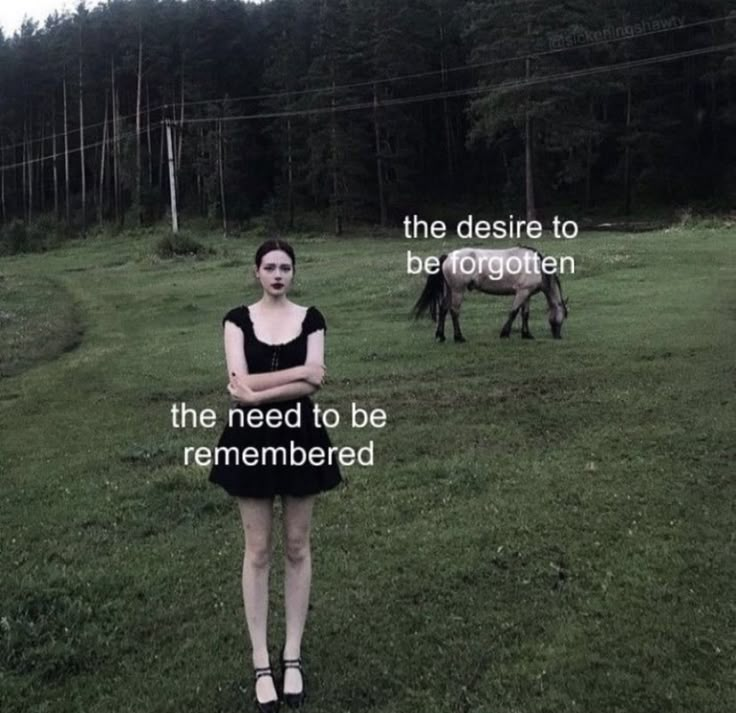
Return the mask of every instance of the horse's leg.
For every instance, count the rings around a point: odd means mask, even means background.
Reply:
[[[454,338],[455,342],[461,343],[466,341],[462,334],[459,319],[460,309],[463,301],[465,288],[464,286],[459,289],[452,289],[451,298],[450,312],[453,324]]]
[[[446,286],[439,303],[437,328],[436,330],[435,339],[440,342],[445,342],[445,322],[448,309],[448,303],[447,288]]]
[[[532,335],[529,328],[530,300],[532,298],[528,297],[521,307],[522,321],[522,332],[521,336],[525,339],[533,339]]]
[[[500,336],[502,338],[506,338],[510,336],[512,325],[522,305],[530,296],[530,290],[519,290],[515,294],[511,310],[505,323],[501,331]]]

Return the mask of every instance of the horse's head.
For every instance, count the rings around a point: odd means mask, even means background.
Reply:
[[[564,321],[568,316],[568,300],[564,299],[549,307],[549,321],[553,338],[558,339],[562,339],[562,325]]]

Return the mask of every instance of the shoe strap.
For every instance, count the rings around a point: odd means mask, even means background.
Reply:
[[[254,669],[256,679],[265,676],[272,676],[272,672],[270,666],[268,667],[263,667]]]
[[[302,666],[300,657],[296,659],[284,659],[282,662],[284,668],[297,668],[301,671]]]

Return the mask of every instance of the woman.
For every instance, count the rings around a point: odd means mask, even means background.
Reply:
[[[237,499],[246,540],[242,579],[245,612],[252,648],[257,710],[263,713],[278,711],[279,699],[270,666],[267,639],[268,592],[274,496],[281,496],[284,522],[286,639],[281,652],[282,698],[289,707],[300,707],[306,697],[300,657],[301,641],[307,614],[311,579],[310,524],[316,493],[336,487],[342,480],[337,464],[314,465],[308,460],[302,465],[273,462],[262,449],[295,444],[305,449],[331,447],[325,426],[315,424],[311,395],[324,383],[324,336],[327,328],[320,312],[314,307],[304,308],[286,298],[294,278],[296,257],[290,244],[280,240],[268,240],[259,247],[255,256],[255,275],[263,289],[261,300],[229,311],[223,320],[225,352],[229,377],[228,390],[235,402],[218,446],[263,455],[257,462],[216,461],[209,478]]]

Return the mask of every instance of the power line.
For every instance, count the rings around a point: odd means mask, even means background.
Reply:
[[[475,87],[437,92],[409,97],[382,100],[378,107],[396,106],[421,102],[444,98],[452,98],[487,93],[509,91],[567,79],[588,76],[602,73],[658,64],[694,56],[710,54],[736,48],[736,42],[690,50],[620,63],[577,70],[520,80],[510,80],[493,86]],[[246,115],[185,119],[183,124],[195,124],[216,121],[232,121],[253,120],[313,115],[373,108],[373,100],[348,105],[276,112],[265,112]]]
[[[736,42],[701,48],[609,65],[594,67],[520,80],[510,80],[493,86],[474,87],[385,100],[381,101],[380,107],[405,105],[445,98],[453,98],[510,91],[570,79],[594,75],[612,71],[618,71],[660,64],[690,57],[711,54],[736,48]],[[374,105],[372,101],[339,106],[233,116],[186,119],[176,124],[198,124],[216,121],[241,121],[314,115],[352,111],[363,109],[373,109]],[[0,167],[0,170],[8,170],[58,158],[64,155],[64,151],[50,155]],[[118,141],[136,135],[135,130],[118,136]],[[101,141],[84,146],[84,150],[95,148],[105,143]],[[82,152],[81,146],[69,151],[70,154]]]
[[[31,164],[42,163],[46,161],[52,161],[65,155],[64,151],[57,151],[56,153],[22,162],[18,162],[14,164],[9,164],[5,166],[0,166],[0,171],[5,170],[9,170],[23,167]],[[114,144],[117,140],[118,143],[124,139],[136,136],[136,130],[120,134],[117,139],[109,138],[107,142],[100,141],[94,143],[86,144],[83,150],[80,146],[73,149],[69,149],[68,154],[73,154],[80,153],[82,150],[86,151],[90,149],[99,147],[106,143]]]
[[[474,63],[453,67],[385,78],[381,78],[346,84],[291,91],[283,91],[265,94],[249,95],[232,98],[216,98],[179,103],[165,103],[142,111],[140,115],[145,116],[173,107],[193,107],[208,104],[220,104],[225,101],[235,102],[260,100],[284,97],[288,98],[309,95],[316,95],[343,90],[423,78],[487,67],[505,63],[518,61],[551,55],[650,36],[678,31],[734,19],[734,14],[721,17],[698,21],[671,28],[666,28],[639,33],[631,36],[625,36],[597,41],[506,58]],[[64,131],[41,138],[4,146],[2,150],[10,150],[63,137]],[[82,128],[86,131],[105,125],[104,121],[69,130],[66,135],[78,134]],[[568,28],[548,32],[547,37],[554,37],[565,33]],[[135,117],[136,112],[118,118],[123,120]],[[510,0],[516,3],[520,0]]]
[[[0,147],[3,151],[16,149],[42,142],[50,141],[54,138],[64,138],[64,131],[42,137],[31,139],[26,142],[18,142],[14,144],[5,145]],[[87,130],[105,125],[105,121],[102,121],[67,130],[67,135],[72,135],[80,132],[81,129]],[[172,104],[162,104],[155,107],[146,109],[141,112],[142,117],[167,108]],[[118,117],[118,121],[135,117],[137,113],[132,113]],[[107,121],[112,123],[112,117]],[[175,106],[181,106],[180,104]]]
[[[226,101],[234,102],[286,97],[287,98],[312,94],[330,93],[343,90],[420,78],[487,67],[505,63],[524,60],[623,41],[632,40],[658,34],[673,32],[736,18],[732,15],[680,25],[674,28],[667,28],[639,33],[631,36],[625,36],[532,53],[453,67],[385,78],[375,79],[340,85],[290,91],[283,91],[266,94],[248,95],[226,99],[218,98],[188,102],[184,105],[189,107]],[[564,34],[564,30],[548,31],[547,37]],[[516,3],[520,0],[509,0]]]

